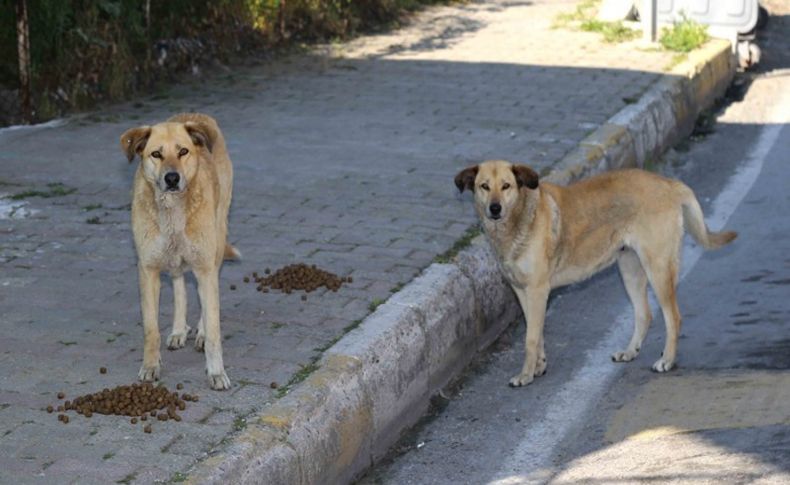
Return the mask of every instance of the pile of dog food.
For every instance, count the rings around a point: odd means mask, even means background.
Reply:
[[[301,263],[286,266],[272,273],[267,267],[261,277],[256,271],[250,276],[245,276],[243,280],[246,283],[253,283],[257,285],[257,291],[267,293],[271,290],[278,290],[288,294],[300,289],[308,293],[324,287],[334,292],[338,291],[343,283],[353,283],[352,277],[342,277],[316,267],[316,265],[309,265]]]
[[[49,405],[46,409],[49,413],[58,412],[58,420],[66,424],[70,421],[65,411],[74,411],[89,419],[94,414],[125,416],[130,417],[131,424],[135,424],[139,421],[144,422],[149,419],[163,421],[173,420],[179,422],[183,420],[177,411],[185,411],[187,402],[196,402],[200,399],[196,396],[185,393],[172,392],[162,384],[155,386],[150,383],[134,383],[136,384],[118,386],[112,389],[106,388],[98,392],[77,397],[72,400],[67,400],[57,407]],[[142,429],[147,433],[152,433],[152,426],[148,424]],[[59,392],[57,396],[61,400],[66,398],[65,393]],[[175,388],[179,390],[183,389],[183,385],[179,383]]]

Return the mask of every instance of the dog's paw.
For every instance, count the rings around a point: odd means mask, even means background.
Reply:
[[[139,380],[146,382],[150,382],[155,380],[159,380],[160,374],[160,365],[158,364],[154,366],[150,366],[142,365],[138,373]]]
[[[170,350],[174,350],[179,349],[185,346],[187,339],[189,329],[188,329],[182,333],[173,333],[168,337],[167,342],[167,348]]]
[[[225,390],[230,389],[231,383],[225,371],[223,369],[219,374],[213,375],[208,375],[210,387],[214,390]]]
[[[631,350],[628,350],[620,352],[616,352],[612,354],[611,358],[613,362],[629,362],[633,360],[637,356],[639,352]]]
[[[663,356],[662,358],[655,362],[652,367],[652,370],[656,372],[661,373],[669,371],[674,367],[674,361],[666,360]]]
[[[198,333],[195,339],[194,347],[196,351],[200,352],[204,352],[205,339],[204,335],[199,333]]]
[[[539,377],[544,376],[547,370],[547,360],[545,357],[537,360],[536,367],[534,374],[535,377]]]
[[[534,375],[519,374],[510,379],[509,384],[510,387],[517,387],[526,386],[534,380]]]

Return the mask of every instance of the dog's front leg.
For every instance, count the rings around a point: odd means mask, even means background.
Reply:
[[[157,380],[160,375],[160,335],[158,323],[158,317],[160,290],[160,277],[158,268],[145,267],[141,262],[138,267],[141,304],[144,332],[144,350],[143,363],[138,374],[139,379],[143,381]]]
[[[219,295],[218,282],[218,269],[194,270],[198,283],[198,288],[201,304],[202,320],[205,333],[204,351],[206,358],[206,370],[211,388],[217,390],[230,389],[230,381],[225,372],[223,362],[220,329]]]
[[[190,328],[186,324],[187,303],[186,296],[186,291],[183,274],[173,275],[172,280],[174,296],[174,303],[173,326],[170,335],[167,340],[168,349],[173,350],[181,348],[185,345]]]
[[[521,373],[511,378],[509,383],[512,388],[526,385],[532,382],[535,376],[545,374],[546,364],[545,354],[542,350],[543,344],[543,330],[546,306],[550,289],[549,285],[543,286],[530,285],[525,288],[514,288],[525,316],[527,326],[525,342],[525,360]]]

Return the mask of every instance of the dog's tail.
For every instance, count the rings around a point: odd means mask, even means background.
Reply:
[[[683,184],[683,197],[682,202],[683,213],[686,230],[691,234],[694,239],[706,249],[717,249],[733,241],[739,235],[734,231],[710,232],[705,223],[703,213],[698,201],[692,190]]]
[[[224,247],[224,251],[223,260],[241,260],[241,253],[234,246],[227,242],[226,242]]]

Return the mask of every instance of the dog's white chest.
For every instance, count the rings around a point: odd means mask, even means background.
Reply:
[[[163,234],[160,241],[160,261],[163,267],[165,267],[171,272],[177,273],[182,272],[187,269],[193,259],[194,251],[194,246],[184,234],[180,234]]]
[[[498,259],[500,269],[506,280],[512,285],[521,288],[525,287],[529,278],[529,268],[527,268],[525,264],[520,264],[514,261],[503,261]]]
[[[188,269],[194,263],[198,253],[197,246],[187,235],[185,229],[186,225],[184,216],[180,208],[176,208],[160,212],[159,229],[158,234],[150,240],[147,253],[150,259],[163,269],[175,274],[179,274]]]

